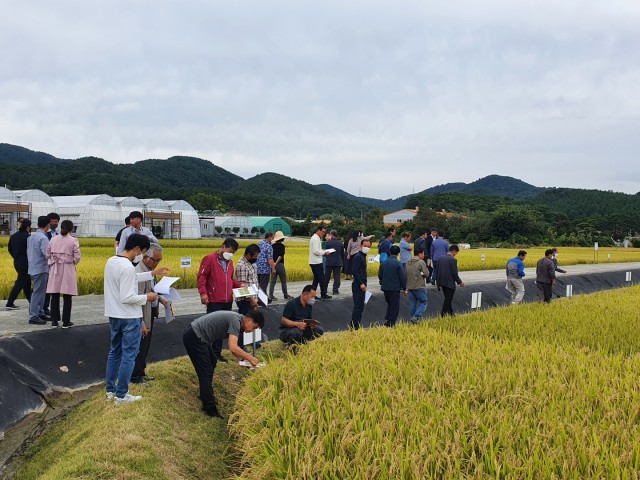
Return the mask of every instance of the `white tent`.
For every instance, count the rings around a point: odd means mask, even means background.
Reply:
[[[227,236],[230,234],[236,234],[233,230],[236,226],[238,229],[238,233],[242,233],[245,228],[250,232],[254,225],[253,224],[248,217],[240,216],[218,216],[214,217],[215,223],[215,227],[221,227],[222,229],[220,236]]]
[[[180,238],[185,239],[196,239],[201,238],[201,236],[198,213],[189,203],[183,200],[173,200],[165,202],[170,206],[172,212],[180,214]]]
[[[51,196],[40,190],[35,189],[33,190],[18,190],[13,192],[18,199],[19,202],[28,203],[31,207],[31,218],[33,225],[37,225],[37,218],[40,216],[45,216],[52,212],[56,212],[56,204]]]
[[[57,212],[60,216],[61,220],[70,219],[74,224],[74,230],[77,237],[114,237],[117,233],[124,225],[123,221],[124,217],[118,204],[114,198],[108,195],[104,194],[100,195],[66,196],[57,196],[52,198],[57,205]]]

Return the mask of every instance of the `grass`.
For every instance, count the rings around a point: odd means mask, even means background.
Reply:
[[[640,286],[539,304],[518,305],[389,329],[381,327],[326,335],[302,348],[298,356],[285,354],[279,341],[264,346],[268,366],[250,374],[233,365],[218,365],[214,387],[228,423],[200,414],[195,373],[186,357],[152,365],[149,372],[159,377],[140,403],[118,408],[106,402],[102,395],[86,403],[41,438],[29,452],[29,461],[15,478],[158,478],[329,479],[496,478],[639,478],[640,466],[640,334],[636,319],[640,304]]]
[[[144,395],[143,400],[134,404],[117,407],[104,399],[104,391],[83,404],[55,425],[32,446],[16,475],[15,479],[160,479],[229,478],[238,460],[223,420],[208,417],[201,412],[196,374],[187,356],[150,365],[148,371],[157,378],[149,389],[131,385],[131,393]],[[227,418],[232,411],[235,398],[246,377],[254,374],[230,362],[229,364],[218,364],[214,377],[214,391],[222,412]],[[281,346],[274,342],[260,350],[261,358],[271,358],[284,354]]]

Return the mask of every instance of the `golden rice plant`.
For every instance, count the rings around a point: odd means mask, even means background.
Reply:
[[[639,478],[640,468],[640,389],[638,383],[640,337],[636,324],[639,287],[569,299],[547,305],[538,304],[498,309],[456,317],[446,322],[388,329],[382,327],[325,336],[302,348],[301,353],[257,371],[238,396],[237,412],[228,423],[244,456],[240,477],[249,479],[376,478]],[[627,343],[619,349],[611,347],[627,336]],[[510,334],[509,321],[516,333]]]

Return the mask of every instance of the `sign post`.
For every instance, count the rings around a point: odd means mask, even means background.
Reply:
[[[182,288],[186,288],[186,269],[192,267],[192,257],[181,257],[181,266],[183,269],[183,283],[184,287]]]
[[[598,264],[598,251],[599,247],[598,242],[595,242],[594,245],[594,263]]]

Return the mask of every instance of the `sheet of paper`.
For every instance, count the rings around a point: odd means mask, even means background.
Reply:
[[[251,345],[253,342],[254,336],[254,332],[255,334],[255,341],[259,343],[262,339],[262,329],[258,328],[253,332],[249,333],[243,333],[243,339],[244,345]]]
[[[175,315],[173,310],[173,306],[171,301],[169,301],[167,307],[165,307],[165,320],[167,324],[169,323],[175,319]]]
[[[154,291],[161,295],[165,294],[169,294],[171,285],[173,285],[176,281],[180,279],[180,277],[172,277],[164,276],[154,287]]]
[[[255,367],[253,367],[249,361],[244,360],[240,360],[238,363],[240,366],[248,368],[253,370],[253,369],[265,367],[267,365],[263,362],[261,362]]]
[[[267,306],[269,302],[268,297],[262,290],[258,289],[258,297],[262,303],[266,306]]]
[[[175,301],[180,300],[181,297],[179,293],[175,288],[171,287],[168,294],[162,294],[162,296],[165,300],[170,301]]]
[[[372,292],[370,291],[366,291],[365,294],[365,298],[364,302],[366,305],[372,296]]]
[[[324,250],[325,254],[327,251],[328,253],[332,253],[336,252],[336,249],[332,248]]]

